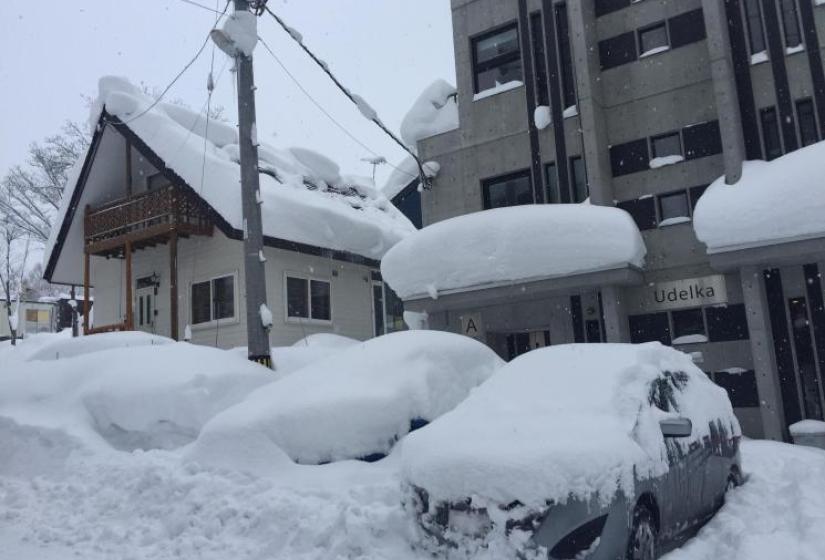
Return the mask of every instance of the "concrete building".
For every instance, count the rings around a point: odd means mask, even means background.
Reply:
[[[557,279],[544,291],[510,289],[502,300],[502,291],[469,287],[463,292],[405,301],[406,310],[428,312],[430,328],[464,331],[469,319],[483,327],[473,331],[507,359],[538,346],[577,341],[661,341],[692,353],[700,367],[729,392],[746,434],[756,437],[787,438],[787,427],[801,418],[822,418],[825,407],[825,313],[820,273],[825,267],[825,237],[774,239],[742,247],[709,248],[699,241],[691,221],[695,207],[707,186],[721,176],[731,185],[741,177],[743,160],[773,159],[820,140],[825,122],[825,75],[820,42],[825,38],[825,9],[812,0],[589,0],[562,2],[551,0],[451,0],[460,128],[419,140],[417,148],[422,159],[441,165],[432,189],[422,193],[421,208],[423,226],[484,209],[519,204],[588,202],[619,207],[633,215],[648,248],[645,265],[638,275],[591,275],[586,282]]]

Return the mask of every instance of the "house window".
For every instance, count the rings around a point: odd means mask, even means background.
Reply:
[[[766,47],[764,31],[763,27],[760,0],[745,0],[744,3],[745,16],[747,23],[749,43],[750,43],[751,54],[756,54],[766,51]]]
[[[679,132],[674,132],[651,138],[651,146],[653,157],[656,158],[678,155],[682,155],[682,146]]]
[[[761,110],[760,115],[761,119],[763,139],[766,158],[769,161],[782,155],[782,148],[778,124],[776,109],[772,107]]]
[[[566,193],[561,193],[558,177],[557,170],[555,163],[550,163],[545,166],[545,172],[547,184],[547,201],[551,204],[556,204],[565,202],[569,202],[569,195]]]
[[[574,191],[574,202],[579,203],[585,201],[589,196],[589,191],[588,187],[585,167],[583,158],[579,156],[570,157],[570,167],[571,175]]]
[[[779,0],[782,17],[784,34],[785,38],[785,44],[787,48],[797,47],[803,44],[800,30],[799,17],[797,11],[796,0]]]
[[[235,275],[228,275],[192,284],[191,289],[191,302],[192,324],[198,324],[227,319],[233,319],[235,315]]]
[[[307,319],[319,321],[331,321],[331,286],[329,281],[300,277],[286,276],[287,304],[287,317],[297,319]]]
[[[530,22],[533,62],[536,86],[535,91],[535,101],[537,106],[549,106],[549,91],[546,61],[544,46],[544,37],[542,21],[542,17],[540,12],[535,12],[530,15]]]
[[[373,283],[372,287],[373,293],[373,306],[374,328],[374,336],[379,336],[385,333],[385,313],[384,302],[383,283]]]
[[[660,225],[666,224],[668,220],[677,220],[681,218],[690,218],[690,209],[688,201],[687,191],[681,191],[659,196]]]
[[[671,340],[669,318],[666,312],[632,315],[628,317],[630,329],[630,337],[632,343],[639,343],[653,341],[658,341],[666,345],[671,345]]]
[[[818,141],[818,133],[813,101],[810,99],[804,99],[796,102],[797,118],[799,124],[800,140],[802,146],[807,146]]]
[[[561,74],[563,102],[565,108],[571,107],[577,105],[574,69],[573,67],[569,33],[569,25],[566,4],[560,3],[555,6],[555,13],[557,30],[558,48],[558,52]]]
[[[662,22],[653,26],[643,29],[639,31],[639,41],[641,56],[661,51],[669,47],[666,23]]]
[[[485,209],[530,204],[534,202],[530,175],[529,171],[525,170],[505,176],[483,181],[482,186]]]
[[[704,320],[703,310],[700,308],[681,310],[671,312],[673,324],[673,332],[674,336],[673,343],[706,342],[707,338]]]
[[[474,84],[476,93],[493,88],[500,84],[523,79],[522,67],[519,47],[518,26],[514,23],[504,28],[487,33],[472,40],[474,71]]]

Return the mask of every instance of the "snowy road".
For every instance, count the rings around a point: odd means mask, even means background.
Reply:
[[[88,454],[60,431],[26,428],[4,419],[0,424],[0,438],[12,452],[0,460],[0,559],[30,560],[74,557],[95,560],[109,558],[162,560],[176,558],[288,558],[292,559],[337,558],[411,559],[419,557],[411,548],[412,524],[402,508],[395,456],[375,465],[352,462],[290,470],[277,479],[265,479],[182,466],[178,454],[169,452]],[[766,442],[745,442],[742,457],[749,475],[747,485],[733,492],[723,510],[689,544],[667,556],[666,560],[725,559],[729,560],[822,559],[825,550],[825,452]]]

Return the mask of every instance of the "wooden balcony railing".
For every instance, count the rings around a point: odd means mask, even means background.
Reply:
[[[94,208],[87,208],[84,224],[86,251],[93,254],[110,252],[122,246],[128,241],[137,247],[143,244],[162,242],[164,237],[176,230],[182,237],[190,235],[211,235],[213,226],[203,202],[195,196],[178,187],[172,185],[116,200]]]

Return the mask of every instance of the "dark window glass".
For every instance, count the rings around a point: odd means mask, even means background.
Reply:
[[[306,279],[287,277],[287,313],[288,317],[292,317],[309,318],[309,308],[308,283]]]
[[[726,390],[732,405],[737,408],[750,407],[758,407],[760,404],[757,386],[754,371],[750,370],[741,372],[715,372],[714,379],[717,384]]]
[[[695,209],[696,205],[701,197],[704,193],[708,186],[706,185],[699,185],[701,186],[696,186],[689,189],[690,201],[692,210]]]
[[[193,283],[191,287],[191,297],[192,323],[197,324],[211,321],[211,296],[210,281]]]
[[[413,188],[407,188],[400,194],[393,199],[393,203],[413,224],[416,228],[421,229],[423,226],[423,221],[421,205],[421,193],[417,190],[418,179],[415,179]]]
[[[583,318],[583,310],[580,296],[575,295],[570,298],[571,306],[571,319],[573,327],[574,337],[574,343],[581,343],[585,341],[584,325]]]
[[[146,313],[146,324],[151,325],[153,322],[152,298],[151,294],[147,294],[145,299]]]
[[[570,107],[577,104],[576,94],[575,79],[569,33],[569,25],[566,4],[562,3],[555,6],[556,21],[557,29],[558,51],[562,82],[563,103],[565,107]]]
[[[374,322],[374,335],[377,336],[384,334],[384,316],[383,293],[383,286],[379,284],[373,284],[373,300]]]
[[[687,160],[694,159],[722,153],[722,146],[721,135],[718,121],[714,120],[688,126],[682,130],[682,134],[684,142],[684,154]]]
[[[785,43],[786,47],[795,47],[801,45],[802,41],[796,4],[796,0],[779,0],[782,15],[783,27],[785,38]]]
[[[706,335],[702,309],[692,309],[673,311],[672,313],[674,341],[680,338],[693,335]]]
[[[330,283],[325,281],[310,280],[311,304],[311,319],[330,321],[331,319],[331,306]]]
[[[144,315],[143,296],[139,296],[138,301],[139,319],[138,323],[141,327],[144,323]],[[34,310],[27,310],[27,321],[33,320],[29,318],[29,312]],[[36,313],[34,319],[36,321]]]
[[[602,337],[601,328],[601,324],[599,320],[586,320],[586,339],[588,343],[599,343],[603,342]]]
[[[679,191],[677,192],[659,196],[659,208],[661,221],[676,218],[689,217],[690,215],[687,193],[686,191]]]
[[[817,369],[816,360],[812,337],[812,327],[806,297],[796,297],[788,300],[788,309],[793,340],[796,353],[799,379],[801,383],[803,401],[806,418],[823,420],[823,409],[820,394],[820,383]]]
[[[744,0],[744,6],[748,30],[748,34],[751,50],[751,54],[762,52],[766,50],[765,38],[763,28],[760,0]]]
[[[544,46],[545,42],[543,28],[542,18],[540,12],[535,12],[530,15],[530,23],[533,60],[533,65],[535,76],[535,96],[536,105],[541,106],[549,106],[549,90],[546,60]]]
[[[621,144],[610,146],[610,155],[612,172],[614,177],[649,169],[649,163],[648,144],[647,139],[641,139]]]
[[[162,188],[171,185],[170,181],[161,173],[157,173],[152,175],[147,178],[147,190],[153,190]]]
[[[682,155],[682,149],[680,136],[678,132],[652,137],[651,142],[652,154],[654,158],[663,157],[674,155]]]
[[[656,49],[669,46],[666,26],[664,22],[639,31],[639,43],[642,56]]]
[[[629,316],[630,336],[632,343],[639,343],[653,341],[658,341],[666,345],[671,345],[670,327],[667,313],[663,312]]]
[[[525,171],[503,177],[484,181],[483,185],[484,205],[486,209],[501,207],[513,206],[533,203],[533,196],[530,176],[529,172]]]
[[[631,31],[620,35],[600,41],[599,46],[600,65],[602,70],[613,68],[637,60],[637,52],[636,37],[634,32]]]
[[[668,20],[668,25],[670,36],[670,44],[672,48],[676,48],[702,40],[706,37],[706,33],[702,9],[697,9],[674,17]]]
[[[616,11],[629,6],[631,4],[631,0],[595,0],[595,11],[597,17]]]
[[[555,204],[565,202],[569,202],[569,196],[564,196],[560,191],[558,176],[555,163],[550,163],[545,166],[545,172],[547,184],[547,199],[548,203]]]
[[[806,146],[814,143],[818,141],[818,134],[813,102],[811,99],[804,99],[796,102],[797,111],[797,115],[799,123],[800,133],[800,138],[802,146]]]
[[[782,155],[782,148],[779,131],[776,109],[772,107],[761,110],[760,114],[761,118],[763,139],[766,157],[768,161],[776,158]]]
[[[404,314],[403,302],[391,288],[385,284],[384,289],[386,316],[386,322],[387,332],[393,332],[405,330],[406,326],[403,320],[403,312]]]
[[[624,201],[617,204],[617,207],[627,211],[633,218],[640,230],[654,229],[657,225],[655,206],[655,198],[649,195],[648,197],[634,200]]]
[[[749,338],[746,314],[745,308],[743,304],[730,304],[726,306],[710,307],[705,309],[706,314],[709,340],[714,342],[740,340],[745,340]]]
[[[475,77],[475,91],[480,92],[511,81],[523,79],[517,26],[514,24],[503,29],[486,34],[473,40],[474,73]]]
[[[212,280],[213,302],[213,320],[229,318],[234,317],[234,277],[230,276],[226,276]]]
[[[585,201],[589,196],[589,189],[588,189],[586,173],[583,158],[579,156],[570,158],[570,165],[571,177],[573,184],[574,194],[574,198],[573,202],[579,203]]]

